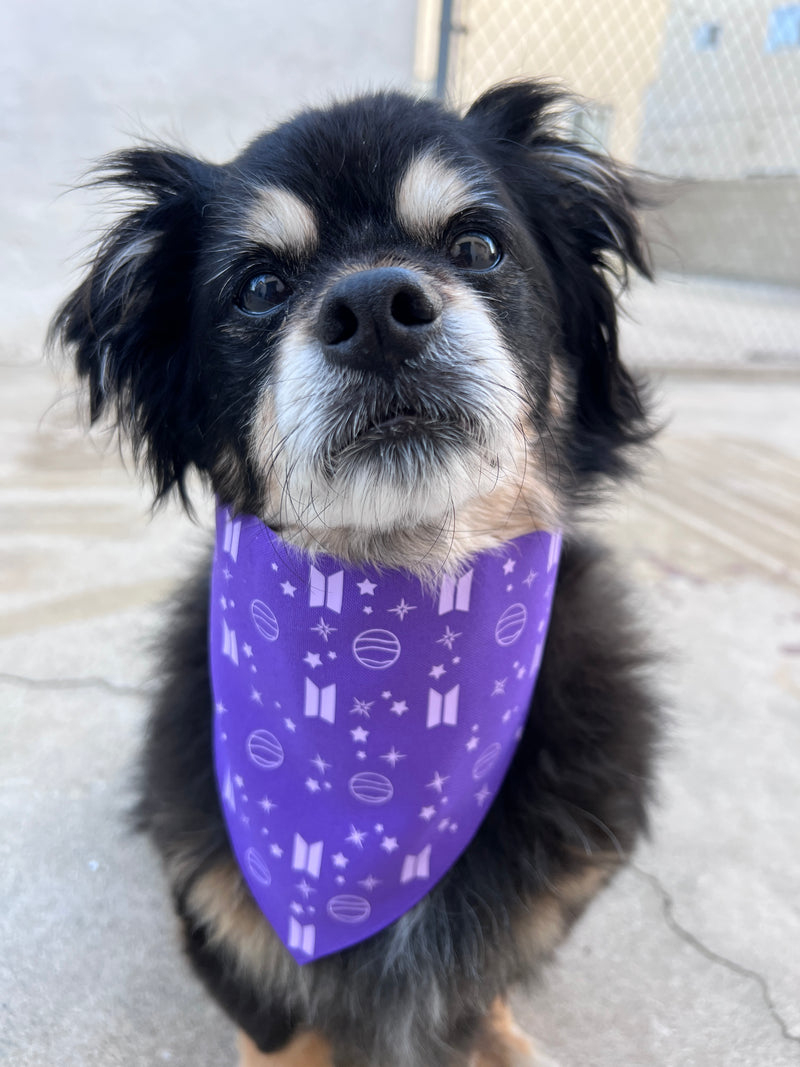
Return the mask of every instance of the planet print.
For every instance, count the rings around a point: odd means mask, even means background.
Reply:
[[[377,670],[387,669],[396,663],[401,653],[401,647],[400,642],[396,635],[386,629],[372,629],[360,633],[353,641],[353,653],[358,663],[367,668]]]
[[[275,769],[281,766],[284,760],[284,749],[274,734],[266,730],[257,730],[249,735],[246,744],[248,755],[255,765],[264,769]]]
[[[276,641],[279,635],[279,627],[277,618],[271,608],[261,600],[256,599],[251,602],[250,612],[252,620],[256,628],[263,638],[271,642]]]
[[[261,854],[255,848],[249,848],[246,853],[245,858],[248,870],[252,877],[261,884],[268,886],[271,884],[271,874]]]
[[[327,911],[330,917],[342,923],[355,924],[365,921],[371,913],[371,907],[369,902],[361,896],[348,894],[341,894],[329,899],[327,906]]]
[[[527,622],[527,610],[522,603],[516,603],[509,606],[501,615],[496,625],[495,632],[495,638],[498,644],[504,647],[511,645],[518,640]]]
[[[473,779],[477,781],[486,776],[494,765],[501,751],[501,744],[495,741],[493,744],[489,745],[476,761],[473,767],[472,774]]]
[[[391,799],[394,793],[394,788],[391,781],[384,775],[376,772],[365,771],[355,774],[349,781],[349,789],[352,796],[366,804],[379,805],[386,803]]]

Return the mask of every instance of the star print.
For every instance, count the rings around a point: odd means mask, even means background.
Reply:
[[[314,759],[310,760],[318,769],[321,774],[324,775],[327,769],[331,768],[331,764],[326,761],[318,754]]]
[[[303,660],[307,665],[313,669],[321,665],[321,659],[318,654],[308,651]]]
[[[361,595],[374,595],[374,591],[376,587],[376,583],[371,582],[367,579],[365,579],[357,585]]]
[[[503,714],[502,718],[502,722],[506,723],[510,720],[511,716],[511,712],[512,711],[508,710]]]
[[[272,855],[278,858],[281,858],[283,854],[283,850],[278,844],[274,844],[270,846],[270,851]]]
[[[359,743],[365,743],[370,733],[360,726],[350,731],[353,741]]]
[[[446,671],[443,664],[441,664],[431,668],[429,672],[429,676],[433,678],[438,680]]]
[[[290,910],[296,915],[301,915],[304,910],[303,906],[297,902],[292,902],[290,905]]]
[[[524,677],[525,673],[525,669],[524,667],[520,667],[517,671],[517,676],[518,680],[520,680]]]
[[[226,580],[230,580],[232,578],[232,574],[228,567],[226,566],[223,571],[223,574]]]
[[[330,634],[335,633],[337,629],[331,626],[321,617],[320,618],[318,624],[310,629],[314,632],[318,633],[325,641],[327,643]]]
[[[253,653],[252,646],[246,643],[243,645],[243,649],[244,655],[248,658],[253,658]]]
[[[421,809],[419,816],[426,821],[430,821],[436,813],[436,810],[434,806],[426,806]]]
[[[346,880],[343,876],[339,875],[340,876],[336,876],[334,880],[337,885],[344,885]]]
[[[363,887],[368,891],[372,891],[377,885],[381,884],[381,880],[377,879],[370,874],[364,879],[358,882],[359,885]]]
[[[284,721],[286,728],[291,732],[296,732],[296,725],[291,718],[285,718]]]
[[[223,610],[223,611],[227,609],[228,603],[228,602],[225,596],[221,596],[220,599],[220,604]]]
[[[383,691],[380,696],[384,699],[390,699],[392,695],[390,691]]]
[[[393,744],[389,752],[380,756],[381,759],[385,760],[394,768],[399,760],[406,758],[405,754],[400,754],[395,748]]]
[[[250,700],[261,705],[262,703],[262,694],[253,687],[251,690]]]
[[[391,853],[399,847],[396,838],[384,836],[379,847],[388,853]]]
[[[329,781],[325,781],[323,784],[323,788],[326,790],[330,790],[332,789],[332,785]]]
[[[450,823],[450,818],[445,818],[439,822],[437,829],[441,832],[449,827]]]
[[[342,853],[340,852],[332,856],[332,861],[335,867],[345,869],[350,860]]]
[[[508,575],[514,571],[516,563],[516,560],[511,559],[507,559],[504,565],[503,570],[504,574]]]
[[[433,780],[425,785],[427,787],[436,789],[438,793],[442,794],[442,788],[444,784],[449,778],[451,776],[446,776],[442,777],[437,770],[437,772],[435,772]]]
[[[360,760],[363,760],[367,758],[367,755],[365,751],[361,750],[360,750],[356,752],[356,758]]]
[[[368,718],[370,717],[370,710],[374,703],[374,701],[366,701],[354,699],[354,706],[350,710],[350,714],[356,714]]]
[[[246,815],[242,815],[241,817],[241,821],[243,825],[248,826],[250,822],[250,818]]]
[[[479,742],[477,737],[473,736],[466,744],[467,751],[472,751],[478,746]]]
[[[394,701],[389,710],[400,717],[409,710],[406,701]]]
[[[227,712],[227,708],[225,706],[222,702],[217,702],[215,705],[215,709],[218,714],[222,714]]]
[[[328,651],[327,655],[330,660],[334,660],[338,657],[337,656],[336,652],[332,651]]]
[[[496,695],[505,694],[505,686],[507,682],[507,678],[500,680],[495,680],[493,689],[491,694],[492,696]]]
[[[389,609],[390,613],[398,614],[397,615],[400,621],[404,621],[407,614],[412,610],[416,610],[416,606],[410,605],[406,603],[404,597],[401,597],[401,601],[396,607]]]
[[[293,598],[296,588],[288,581],[281,583],[281,588],[284,594]]]
[[[383,833],[384,829],[384,825],[382,823],[379,823],[375,824],[374,829],[376,833]]]
[[[240,775],[236,775],[233,780],[235,785],[239,788],[242,788],[244,784],[244,780]]]
[[[544,630],[545,624],[545,620],[541,620],[539,623],[538,628],[538,632],[540,633]]]
[[[491,794],[490,790],[489,790],[485,784],[484,784],[480,791],[474,795],[478,801],[479,806],[482,807],[488,798]]]
[[[526,584],[530,588],[532,584],[538,575],[535,571],[531,570],[528,575],[523,581],[523,584]]]
[[[358,847],[363,849],[363,841],[368,832],[359,830],[352,824],[350,824],[350,833],[345,840],[350,843],[355,845]]]
[[[513,585],[509,583],[508,585],[507,583],[506,590],[507,592],[511,592],[513,588]]]
[[[310,777],[305,780],[305,785],[309,792],[314,793],[320,791],[320,786],[319,782],[315,779]]]
[[[272,570],[277,572],[278,568],[278,567],[277,563],[273,562],[271,565]]]
[[[463,636],[461,632],[453,632],[448,625],[443,636],[437,640],[437,643],[445,645],[448,651],[452,651],[453,643],[458,637]]]
[[[368,614],[368,615],[372,614],[373,610],[371,606],[365,606],[363,609],[363,613]]]
[[[266,813],[270,813],[277,805],[273,802],[265,795],[262,800],[258,802],[259,804]]]
[[[300,883],[295,885],[295,888],[299,890],[303,895],[306,900],[312,892],[317,892],[314,888],[309,885],[304,878]]]

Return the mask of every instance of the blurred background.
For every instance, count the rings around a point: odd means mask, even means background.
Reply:
[[[663,434],[638,483],[603,508],[594,526],[617,550],[661,655],[656,678],[671,717],[651,841],[576,929],[540,988],[518,1000],[520,1018],[564,1067],[783,1067],[800,1061],[800,413],[800,4],[773,0],[309,0],[298,3],[120,0],[6,0],[0,12],[0,858],[0,1063],[16,1066],[146,1067],[165,1062],[185,1067],[234,1063],[232,1032],[183,965],[161,875],[145,841],[126,833],[131,771],[147,711],[162,603],[206,549],[207,500],[195,527],[171,505],[152,519],[147,496],[107,432],[83,433],[82,405],[68,370],[41,354],[48,318],[79,276],[84,250],[102,229],[108,206],[74,185],[97,157],[145,136],[165,139],[216,162],[227,160],[260,131],[305,105],[385,85],[442,97],[458,108],[497,80],[522,75],[553,77],[580,94],[571,129],[589,145],[672,180],[674,196],[647,219],[657,284],[635,282],[622,298],[624,358],[650,376]]]

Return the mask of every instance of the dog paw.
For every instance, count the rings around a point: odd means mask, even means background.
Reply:
[[[487,1019],[485,1028],[469,1063],[469,1067],[558,1067],[557,1062],[537,1049],[532,1039],[519,1027],[507,1005],[499,1000],[494,1003]]]

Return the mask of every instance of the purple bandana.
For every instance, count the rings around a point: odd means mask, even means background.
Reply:
[[[209,639],[215,710],[215,760],[218,785],[233,851],[258,905],[299,964],[324,956],[366,939],[404,914],[446,873],[472,839],[498,791],[522,733],[546,637],[560,548],[560,535],[537,531],[475,557],[459,578],[444,578],[434,592],[405,571],[346,565],[331,557],[311,558],[289,546],[258,520],[218,508],[216,549],[213,561]]]

